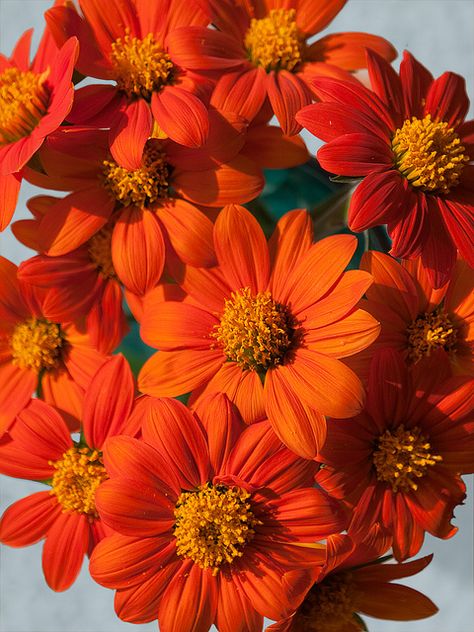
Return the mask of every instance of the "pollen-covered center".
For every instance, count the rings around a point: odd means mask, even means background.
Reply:
[[[303,61],[305,41],[296,24],[296,9],[272,9],[266,17],[259,19],[252,19],[250,26],[246,34],[244,43],[250,60],[254,65],[263,67],[268,72],[282,69],[291,71]]]
[[[140,206],[147,206],[154,203],[159,199],[168,197],[169,191],[169,169],[164,152],[156,145],[150,142],[145,147],[142,164],[139,168],[130,171],[111,160],[104,160],[102,171],[102,180],[103,184],[115,198],[117,202],[123,206],[135,205]]]
[[[45,84],[46,73],[40,74],[30,71],[22,71],[15,67],[5,69],[0,75],[0,145],[14,142],[25,136],[29,135],[46,113],[48,109],[50,92]]]
[[[94,235],[88,242],[88,252],[91,261],[98,271],[100,275],[108,279],[116,279],[117,277],[112,260],[111,246],[113,229],[113,223],[108,224]]]
[[[407,327],[408,345],[408,359],[413,363],[415,363],[425,356],[429,356],[431,352],[439,348],[443,348],[448,352],[452,351],[456,348],[457,336],[457,332],[448,315],[441,307],[437,309],[420,315]]]
[[[401,491],[405,492],[416,491],[418,487],[416,480],[426,475],[429,468],[442,461],[442,456],[430,453],[431,445],[418,427],[406,430],[402,424],[394,431],[387,430],[378,438],[377,447],[373,454],[373,460],[378,480],[388,483],[394,492]]]
[[[59,325],[48,320],[34,317],[17,324],[10,340],[10,347],[14,364],[22,368],[29,368],[39,373],[42,370],[49,370],[54,369],[60,364],[66,341]]]
[[[128,32],[123,38],[119,38],[112,43],[110,57],[113,68],[113,73],[119,89],[123,91],[130,97],[141,97],[147,100],[151,99],[152,93],[158,91],[164,86],[172,81],[174,66],[169,56],[155,40],[151,32],[142,39],[133,37]]]
[[[355,624],[353,618],[355,598],[355,592],[349,571],[326,576],[321,582],[314,585],[308,593],[304,601],[298,610],[294,620],[295,629],[316,632],[338,632],[346,626],[351,629],[350,622]]]
[[[392,142],[392,147],[397,168],[408,180],[412,186],[419,187],[424,191],[441,193],[445,194],[458,185],[461,172],[470,159],[466,153],[459,137],[447,122],[437,122],[432,120],[429,114],[422,119],[414,117],[410,120],[406,120],[401,128],[397,129]]]
[[[244,369],[259,371],[266,370],[283,362],[286,354],[292,346],[295,335],[294,320],[287,307],[274,301],[269,291],[259,293],[254,296],[248,287],[232,293],[230,298],[226,300],[220,323],[210,335],[216,339],[222,348],[228,360],[236,362]]]
[[[98,486],[108,477],[100,453],[96,450],[92,450],[86,447],[71,447],[57,462],[49,462],[55,469],[51,484],[52,488],[49,494],[56,495],[58,502],[62,505],[63,511],[71,511],[87,515],[94,519],[98,517],[95,504],[95,496]]]
[[[176,502],[174,535],[176,539],[176,551],[179,556],[190,559],[203,569],[211,569],[213,574],[217,574],[222,564],[230,564],[237,558],[242,556],[244,547],[254,536],[254,527],[261,522],[256,519],[252,511],[249,493],[241,488],[207,483],[192,491],[183,491]]]

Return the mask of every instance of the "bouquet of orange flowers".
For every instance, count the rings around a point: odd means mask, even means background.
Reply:
[[[444,539],[454,536],[453,513],[467,495],[462,476],[474,472],[474,120],[466,120],[469,104],[463,77],[449,71],[437,78],[407,51],[396,72],[391,63],[398,54],[387,39],[354,31],[317,37],[345,5],[343,0],[57,0],[45,13],[46,25],[37,51],[30,55],[31,29],[21,37],[9,58],[0,54],[0,228],[5,229],[14,217],[23,180],[46,191],[27,200],[31,217],[11,223],[16,240],[39,253],[17,266],[0,256],[0,473],[41,483],[40,490],[8,506],[0,521],[0,542],[16,548],[44,540],[42,567],[47,586],[58,592],[72,586],[87,558],[92,579],[115,592],[116,616],[130,623],[157,622],[163,632],[259,632],[265,625],[276,632],[356,632],[368,630],[362,616],[408,621],[432,616],[438,609],[427,596],[396,581],[420,572],[433,556],[418,557],[426,533]],[[304,128],[324,143],[312,161],[300,132]]]

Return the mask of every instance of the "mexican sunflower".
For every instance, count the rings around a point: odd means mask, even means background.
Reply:
[[[108,0],[105,12],[102,0],[79,0],[82,16],[71,3],[51,8],[45,15],[48,25],[59,44],[72,35],[79,39],[80,49],[77,67],[84,76],[114,81],[114,84],[96,84],[79,88],[76,93],[75,105],[68,119],[72,122],[110,129],[110,147],[115,160],[123,166],[128,168],[130,147],[135,148],[132,158],[141,156],[145,143],[156,127],[178,143],[192,147],[200,146],[205,142],[210,128],[206,106],[200,97],[207,98],[209,80],[201,78],[176,61],[170,38],[174,30],[190,25],[208,25],[208,18],[192,0],[161,0],[138,2],[131,0]]]
[[[262,627],[262,617],[277,618],[290,609],[294,593],[301,589],[304,582],[287,589],[280,580],[286,570],[294,569],[298,577],[308,565],[320,564],[324,558],[324,547],[312,543],[344,528],[345,520],[332,499],[312,486],[317,463],[299,458],[280,443],[266,420],[246,428],[225,394],[213,394],[200,404],[194,415],[181,403],[172,399],[148,399],[149,406],[144,409],[141,440],[125,437],[112,438],[104,445],[104,462],[110,478],[97,492],[96,501],[101,519],[116,532],[102,541],[93,552],[90,564],[91,576],[103,586],[116,589],[115,610],[124,621],[142,623],[158,619],[161,631],[206,632],[213,623],[223,632],[259,632]]]
[[[100,540],[110,531],[100,520],[95,504],[95,497],[98,487],[107,477],[102,458],[102,446],[107,437],[121,432],[132,406],[134,395],[134,386],[131,372],[123,356],[115,356],[100,368],[85,396],[81,442],[74,441],[65,422],[55,409],[39,400],[34,400],[20,413],[11,430],[0,442],[0,471],[10,476],[40,481],[50,486],[50,490],[38,492],[16,502],[7,509],[0,520],[0,542],[15,547],[29,546],[46,537],[43,551],[43,571],[47,584],[55,591],[67,590],[75,580],[82,566],[84,555],[89,555]]]
[[[432,555],[401,564],[385,564],[386,558],[381,557],[390,546],[390,539],[385,538],[376,524],[359,544],[354,544],[347,535],[333,535],[328,538],[326,560],[326,564],[321,568],[314,568],[313,575],[315,582],[298,607],[292,615],[267,628],[270,632],[362,632],[368,630],[359,613],[373,617],[401,621],[407,621],[425,618],[433,615],[438,611],[437,607],[423,594],[409,587],[391,583],[393,580],[411,576],[423,570],[431,561]],[[287,582],[293,581],[291,572],[284,577]]]
[[[0,53],[0,230],[4,230],[9,223],[15,210],[22,177],[21,170],[42,144],[46,136],[57,129],[61,125],[72,106],[74,94],[72,75],[78,51],[77,38],[69,38],[59,51],[47,29],[42,37],[37,53],[32,62],[29,61],[29,55],[32,30],[27,30],[19,40],[10,59]]]
[[[260,168],[248,159],[237,155],[243,143],[246,125],[234,120],[235,126],[216,110],[211,110],[210,115],[212,123],[207,145],[199,149],[185,148],[169,140],[151,139],[147,141],[143,154],[132,171],[121,167],[112,158],[108,152],[107,131],[84,128],[65,129],[50,137],[40,155],[43,172],[27,169],[26,178],[35,185],[51,189],[72,190],[67,196],[55,203],[39,222],[38,235],[40,250],[51,256],[63,255],[81,246],[109,222],[113,222],[112,239],[112,258],[115,271],[122,283],[134,293],[141,294],[155,286],[162,274],[166,251],[170,246],[185,263],[198,266],[212,265],[215,261],[212,243],[212,223],[194,204],[220,206],[235,201],[246,202],[257,196],[263,187],[264,180]]]
[[[17,266],[0,256],[0,437],[6,431],[16,416],[27,404],[40,385],[42,399],[64,411],[71,426],[76,426],[81,414],[84,390],[89,384],[92,377],[106,357],[93,347],[87,332],[80,321],[73,322],[56,320],[52,317],[61,309],[61,294],[53,289],[35,288],[17,279]]]
[[[372,51],[367,51],[368,65],[373,92],[363,86],[321,77],[314,81],[315,90],[323,102],[304,108],[297,116],[298,121],[312,133],[327,143],[318,152],[317,157],[323,168],[338,175],[363,177],[350,202],[348,221],[351,230],[362,231],[380,224],[386,224],[392,241],[391,253],[394,257],[411,259],[420,256],[434,288],[439,288],[448,281],[456,260],[456,249],[473,268],[474,264],[474,167],[474,121],[463,122],[470,106],[463,77],[448,71],[436,79],[411,55],[405,52],[398,75],[386,61]]]
[[[327,75],[356,81],[349,72],[366,67],[365,53],[366,47],[373,48],[390,61],[396,57],[396,50],[383,38],[365,33],[342,33],[328,35],[310,45],[307,40],[326,27],[343,7],[346,0],[288,0],[283,3],[279,0],[199,0],[210,12],[210,18],[215,28],[211,29],[198,25],[184,27],[169,34],[168,43],[174,52],[177,62],[196,72],[206,72],[218,79],[215,89],[221,99],[226,99],[227,108],[252,120],[263,104],[267,97],[284,133],[288,135],[298,134],[302,126],[294,119],[298,110],[311,103],[314,97],[311,81],[314,76]]]
[[[381,333],[369,351],[365,350],[352,359],[351,367],[360,375],[367,376],[371,357],[376,349],[390,347],[402,353],[408,365],[420,372],[424,371],[432,356],[436,353],[438,374],[444,365],[444,372],[474,376],[473,340],[474,300],[474,275],[468,265],[461,259],[457,260],[448,283],[438,290],[433,290],[419,258],[399,263],[389,256],[378,252],[367,252],[362,257],[361,268],[372,274],[375,281],[359,304],[381,322]]]
[[[329,237],[313,245],[311,218],[303,209],[290,212],[281,219],[269,243],[255,218],[244,207],[229,205],[220,212],[214,227],[214,244],[218,266],[212,269],[186,268],[180,284],[189,296],[183,301],[163,300],[161,291],[152,291],[144,298],[141,322],[141,336],[146,343],[161,350],[145,363],[138,378],[141,392],[156,396],[175,396],[194,390],[192,402],[205,392],[224,392],[237,405],[247,424],[268,417],[276,433],[285,444],[301,456],[313,458],[324,440],[326,428],[324,415],[349,418],[360,411],[363,404],[363,389],[359,378],[341,360],[371,345],[379,331],[379,323],[365,311],[354,308],[357,302],[371,284],[372,276],[359,270],[344,272],[356,249],[357,241],[354,236],[340,235]]]
[[[444,539],[453,536],[458,529],[450,523],[454,508],[465,499],[465,486],[459,475],[472,473],[474,469],[474,425],[473,421],[474,379],[458,376],[439,381],[436,362],[419,375],[409,371],[400,353],[392,349],[377,351],[372,362],[365,410],[356,417],[346,420],[332,419],[328,427],[327,441],[317,457],[324,465],[315,478],[322,488],[351,506],[353,516],[348,532],[358,539],[374,522],[378,522],[392,534],[394,555],[398,561],[416,555],[422,545],[425,531]]]

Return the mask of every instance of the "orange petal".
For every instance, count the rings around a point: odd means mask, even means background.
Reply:
[[[263,624],[263,619],[261,615],[257,613],[244,593],[238,589],[231,576],[221,573],[218,577],[219,585],[216,626],[220,632],[261,632]]]
[[[314,0],[299,0],[296,16],[297,25],[300,31],[308,35],[312,35],[324,29],[329,24],[345,5],[348,0],[327,0],[324,2],[314,2]]]
[[[38,385],[38,375],[28,368],[21,368],[8,361],[0,365],[0,437],[7,431],[13,422],[17,414],[28,404]]]
[[[14,547],[28,546],[37,542],[46,536],[53,523],[61,513],[61,507],[54,496],[48,491],[43,491],[28,496],[12,504],[4,513],[0,521],[0,541],[4,544]]]
[[[434,615],[438,610],[435,604],[426,596],[412,588],[396,584],[367,583],[363,585],[364,591],[362,595],[357,598],[357,609],[361,612],[369,616],[384,619],[403,621],[415,620],[425,618]]]
[[[19,173],[12,173],[14,174],[0,175],[0,231],[3,231],[9,224],[16,208],[21,182],[21,177]]]
[[[299,133],[302,127],[295,118],[298,111],[304,107],[312,103],[312,95],[307,85],[300,77],[285,70],[280,70],[278,73],[272,72],[268,75],[267,84],[268,97],[284,134],[291,136]]]
[[[247,69],[224,74],[217,83],[211,98],[211,104],[218,109],[240,115],[251,122],[260,110],[266,98],[266,74],[263,68],[257,68]]]
[[[110,136],[110,150],[115,161],[120,165],[130,171],[137,169],[141,166],[144,148],[147,140],[151,134],[152,128],[152,115],[148,104],[142,99],[137,99],[139,100],[127,102],[125,110],[122,112],[117,125],[111,129]]]
[[[153,92],[151,106],[153,115],[161,129],[174,141],[189,147],[199,147],[203,145],[209,133],[209,119],[206,107],[198,97],[187,91],[177,86],[167,86],[159,92]]]
[[[394,47],[386,40],[380,36],[359,32],[346,32],[342,33],[332,33],[318,40],[308,48],[308,58],[312,61],[326,62],[349,71],[353,71],[367,67],[366,50],[370,49],[376,52],[389,62],[396,58],[397,53]]]
[[[267,125],[257,125],[250,128],[247,135],[247,139],[242,153],[252,159],[256,161],[261,168],[280,169],[285,169],[301,165],[309,160],[309,154],[303,139],[299,136],[288,136],[284,135],[281,129],[275,126]]]
[[[43,399],[49,404],[57,408],[66,421],[71,430],[78,430],[82,416],[82,410],[84,391],[73,379],[67,370],[63,370],[57,371],[51,371],[43,373],[41,384]]]

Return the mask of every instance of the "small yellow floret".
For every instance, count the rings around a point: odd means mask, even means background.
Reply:
[[[89,256],[92,262],[96,267],[101,275],[107,279],[116,279],[117,277],[112,260],[111,247],[113,228],[113,224],[108,224],[94,235],[88,242],[88,248]]]
[[[456,349],[457,333],[448,315],[441,307],[437,309],[418,316],[407,328],[408,344],[409,348],[408,353],[408,357],[411,362],[415,363],[425,356],[429,356],[435,349],[444,348],[448,353]]]
[[[39,319],[33,317],[17,325],[10,340],[10,344],[13,362],[20,367],[32,369],[38,373],[42,370],[50,370],[56,368],[60,362],[66,341],[62,333],[60,325],[49,321],[45,319]]]
[[[298,609],[294,622],[295,630],[303,630],[309,632],[337,632],[351,626],[355,609],[355,592],[350,572],[342,572],[333,575],[329,575],[313,586]]]

